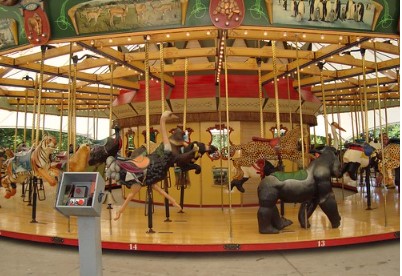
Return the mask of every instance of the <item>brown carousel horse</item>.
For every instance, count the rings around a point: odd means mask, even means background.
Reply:
[[[253,140],[245,144],[235,145],[230,145],[230,156],[234,155],[235,151],[241,150],[241,156],[237,158],[232,159],[234,167],[236,171],[230,186],[235,187],[241,192],[245,191],[242,185],[251,177],[257,174],[261,171],[262,167],[258,165],[259,161],[264,160],[288,160],[299,163],[302,159],[302,153],[299,149],[299,140],[301,136],[301,128],[297,127],[289,131],[283,136],[273,139],[257,138],[253,138]],[[305,127],[303,130],[305,142],[308,138],[308,132]],[[255,172],[251,174],[250,171]]]
[[[41,178],[52,186],[56,186],[59,172],[56,168],[51,166],[51,154],[55,151],[57,143],[56,138],[50,135],[45,135],[37,147],[33,147],[25,151],[18,152],[6,162],[5,175],[1,180],[1,184],[6,190],[5,198],[10,198],[16,194],[16,184],[23,184],[29,177],[34,176]]]

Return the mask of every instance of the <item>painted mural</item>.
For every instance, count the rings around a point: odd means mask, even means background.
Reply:
[[[99,0],[93,0],[76,5],[67,11],[77,34],[82,34],[122,30],[143,28],[155,26],[165,26],[179,24],[181,23],[181,8],[180,1],[174,0],[163,0],[141,1],[136,1],[134,4],[133,1]]]
[[[141,32],[149,30],[204,26],[213,26],[210,16],[209,0],[77,0],[59,0],[55,1],[37,0],[17,0],[13,1],[0,1],[0,50],[30,43],[35,44],[45,44],[45,38],[50,40],[65,39],[78,36],[110,34],[120,32]],[[308,28],[318,30],[324,30],[361,31],[394,34],[399,34],[400,1],[390,0],[244,0],[244,19],[240,25],[245,26],[276,26],[294,28]],[[27,34],[24,27],[28,17],[24,19],[22,9],[44,4],[43,10],[49,21],[49,28],[44,28],[38,37]]]
[[[300,28],[300,24],[305,27],[318,28],[354,29],[359,30],[374,30],[375,26],[380,14],[384,9],[383,5],[372,0],[289,0],[276,0],[272,2],[272,20],[273,24],[277,24],[292,25],[297,24]]]
[[[0,19],[0,49],[5,48],[16,45],[18,45],[18,32],[16,20],[7,18],[9,19]]]

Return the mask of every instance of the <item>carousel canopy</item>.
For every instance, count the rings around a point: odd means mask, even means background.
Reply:
[[[167,105],[176,112],[183,112],[183,99],[188,97],[190,110],[200,112],[216,112],[218,103],[226,106],[225,95],[230,96],[227,105],[230,110],[259,111],[259,98],[264,102],[264,111],[274,112],[275,100],[279,97],[279,108],[285,112],[297,112],[302,104],[308,114],[335,113],[400,106],[399,83],[400,54],[398,25],[399,19],[399,1],[361,1],[364,6],[355,5],[354,14],[349,15],[347,1],[328,1],[334,6],[325,6],[319,1],[311,6],[305,1],[264,1],[258,9],[252,1],[236,1],[236,9],[221,9],[219,1],[175,1],[171,0],[145,1],[95,1],[48,1],[43,8],[47,18],[41,17],[42,35],[33,40],[32,27],[24,25],[30,14],[20,14],[20,7],[25,1],[16,1],[14,6],[0,6],[0,108],[10,110],[34,110],[36,104],[46,107],[46,114],[66,114],[72,101],[78,116],[112,117],[117,119],[146,114],[144,102],[150,100],[150,113],[160,113],[160,100],[164,97]],[[44,22],[48,17],[48,30]],[[319,12],[310,13],[311,8]],[[364,14],[357,13],[364,8]]]

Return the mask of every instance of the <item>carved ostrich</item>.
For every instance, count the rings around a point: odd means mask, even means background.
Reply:
[[[138,181],[131,184],[130,191],[121,207],[116,213],[114,220],[118,220],[126,208],[128,204],[140,190],[142,186],[152,185],[152,188],[169,200],[169,202],[181,210],[182,210],[181,206],[177,203],[173,197],[172,197],[159,187],[156,183],[166,178],[167,172],[174,161],[174,157],[165,124],[167,119],[174,118],[178,118],[171,111],[166,111],[161,115],[160,123],[163,145],[163,152],[158,150],[146,156],[139,156],[136,158],[131,160],[135,165],[138,174],[133,173],[133,177],[139,176]],[[107,167],[116,166],[116,164],[113,157],[109,158],[106,163]]]

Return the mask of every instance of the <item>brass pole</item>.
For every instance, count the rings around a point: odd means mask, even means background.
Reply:
[[[67,118],[68,123],[67,130],[67,159],[71,158],[70,157],[70,145],[72,145],[72,140],[73,142],[72,135],[73,135],[72,130],[72,111],[73,95],[72,97],[73,92],[73,88],[72,69],[72,57],[73,59],[72,52],[72,44],[70,41],[69,49],[70,55],[68,71],[69,76],[68,97]],[[69,170],[69,162],[67,162],[67,173]],[[70,223],[70,218],[69,221]]]
[[[290,82],[289,75],[286,76],[287,82],[287,86],[288,98],[290,104]],[[289,103],[289,120],[290,124],[292,127],[293,130],[293,122],[292,113],[291,106]]]
[[[27,111],[28,97],[27,99],[28,94],[28,90],[26,88],[25,93],[25,97],[24,114],[24,127],[23,138],[23,142],[26,143],[27,129],[27,117],[28,109]]]
[[[299,112],[300,118],[299,116],[301,130],[302,156],[302,163],[303,169],[306,167],[305,160],[304,139],[304,134],[303,119],[302,112],[303,114],[302,103],[301,91],[300,76],[299,56],[298,47],[298,38],[296,35],[296,50],[297,70],[298,85],[299,103]]]
[[[149,96],[150,91],[148,90],[150,89],[149,84],[149,43],[147,37],[145,39],[145,59],[144,63],[145,69],[144,67],[145,73],[145,100],[146,114],[145,118],[146,124],[145,123],[146,131],[146,146],[147,152],[150,152],[150,116],[149,112],[150,112]]]
[[[19,112],[20,98],[17,98],[17,102],[16,119],[16,124],[14,136],[14,152],[16,152],[17,141],[18,129],[18,118]]]
[[[381,111],[381,100],[379,86],[380,88],[379,81],[378,70],[377,57],[376,44],[377,43],[373,42],[374,50],[373,48],[374,54],[374,59],[376,78],[377,94],[377,98],[379,111]],[[386,191],[386,187],[382,184],[383,193],[385,190],[384,201],[384,224],[385,228],[387,225],[387,215],[386,206],[387,200],[386,195],[387,195]],[[382,160],[384,163],[385,159],[384,154],[383,133],[384,132],[380,131],[381,143],[381,150]],[[382,180],[384,183],[385,175],[385,167],[383,163],[381,174],[384,176]],[[382,120],[380,115],[379,120],[379,124],[381,131],[382,129]]]
[[[355,121],[355,125],[356,133],[355,138],[358,138],[359,136],[360,129],[359,128],[359,123],[358,123],[360,119],[358,111],[358,107],[357,102],[359,100],[355,99],[359,96],[357,95],[353,95],[355,96],[354,99],[354,109]]]
[[[341,118],[340,114],[341,112],[340,108],[339,99],[337,94],[336,92],[335,95],[336,105],[337,115],[337,119],[338,123],[342,126]],[[342,149],[342,133],[343,132],[339,131],[339,149]],[[336,79],[334,80],[335,86],[335,91],[337,92],[337,84]]]
[[[72,136],[73,152],[75,152],[76,146],[76,107],[77,103],[76,96],[76,90],[77,74],[78,70],[77,69],[77,64],[78,60],[74,59],[73,58],[74,66],[74,74],[72,88],[72,113],[72,129],[71,127]]]
[[[224,41],[224,57],[225,85],[225,89],[226,111],[226,122],[228,134],[226,138],[227,139],[226,144],[227,142],[227,152],[230,153],[230,142],[229,133],[230,127],[229,122],[229,99],[228,90],[229,92],[228,85],[228,70],[227,61],[226,40],[226,31],[223,31],[222,38]],[[230,191],[231,187],[229,185],[229,236],[231,241],[233,238],[233,234],[232,215],[232,194]],[[228,178],[230,181],[231,177],[231,162],[228,162]]]
[[[46,104],[47,100],[45,99],[44,98],[43,110],[43,114],[42,129],[42,137],[44,137],[45,133],[45,122],[46,108]]]
[[[364,104],[364,111],[365,119],[364,124],[365,140],[368,144],[369,133],[368,135],[368,110],[367,95],[366,76],[365,54],[365,50],[367,49],[361,48],[360,51],[362,56],[362,60],[363,78],[363,86]]]
[[[162,114],[165,110],[165,90],[164,71],[164,44],[162,41],[160,44],[160,62],[161,80],[161,104]]]
[[[354,126],[353,111],[353,107],[351,107],[350,112],[351,124],[353,125],[351,126],[352,132],[352,140],[354,143],[355,139],[355,130]]]
[[[97,139],[95,138],[96,136],[96,119],[97,121],[96,115],[96,111],[94,107],[92,114],[93,124],[93,139]]]
[[[113,99],[114,81],[114,70],[115,68],[113,62],[110,66],[111,78],[110,87],[109,112],[109,136],[112,136],[113,120]]]
[[[258,90],[259,106],[260,124],[260,137],[265,137],[264,128],[263,108],[262,91],[261,69],[261,62],[262,62],[261,58],[258,58],[257,60],[258,74]]]
[[[387,95],[384,95],[383,99],[383,103],[385,115],[385,133],[388,134],[388,117],[387,102]]]
[[[59,150],[62,150],[62,144],[63,122],[63,116],[64,100],[64,96],[62,93],[61,97],[61,101],[60,116],[59,114],[60,118],[59,133]],[[68,144],[67,146],[67,152],[68,150]]]
[[[321,89],[323,105],[324,121],[325,132],[326,138],[326,145],[331,146],[329,143],[330,142],[328,136],[328,122],[327,111],[326,100],[326,96],[324,87],[323,76],[323,69],[324,63],[322,62],[320,62],[316,65],[319,67],[320,71],[320,75]]]
[[[96,103],[97,101],[96,114],[96,124],[95,139],[98,139],[99,120],[99,107],[100,97],[99,93],[100,95],[99,88],[99,84],[98,82],[97,89],[97,99]]]
[[[277,73],[278,75],[277,69],[276,50],[276,41],[271,41],[272,45],[272,53],[273,67],[274,83],[275,101],[276,121],[277,133],[277,137],[280,137],[280,121],[279,102],[279,97],[278,86]]]
[[[45,47],[47,46],[42,45],[41,48],[41,54],[40,73],[39,86],[38,97],[37,114],[36,133],[35,141],[35,145],[38,145],[39,143],[39,139],[40,121],[41,109],[42,101],[41,103],[43,84],[44,64],[45,53],[47,48]]]
[[[37,73],[35,76],[35,80],[33,80],[34,86],[34,103],[32,113],[33,114],[32,119],[31,137],[31,146],[33,146],[35,141],[35,125],[37,100],[37,94],[38,90],[37,89],[38,80],[37,77]]]
[[[374,123],[373,134],[374,140],[377,136],[377,123],[376,114],[377,108],[374,102],[373,103],[373,121]],[[380,114],[380,110],[379,109],[378,114]]]
[[[88,102],[87,104],[87,139],[89,142],[90,136],[89,132],[90,130],[90,106]]]
[[[360,109],[360,113],[361,129],[359,132],[363,134],[365,131],[365,116],[363,104],[364,98],[365,97],[361,95],[363,94],[364,96],[364,88],[363,91],[362,91],[359,86],[359,97]],[[358,82],[360,86],[360,76],[358,76]]]
[[[188,58],[185,58],[185,70],[184,87],[184,99],[183,116],[183,130],[185,133],[186,127],[186,123],[187,107],[188,89]]]

